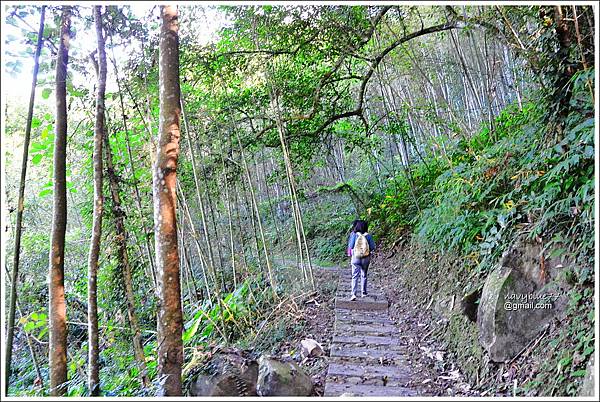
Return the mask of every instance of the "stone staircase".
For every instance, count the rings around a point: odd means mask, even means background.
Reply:
[[[377,286],[368,286],[375,291],[363,298],[359,297],[353,301],[349,301],[351,280],[349,269],[341,271],[335,303],[335,320],[334,335],[330,348],[330,361],[323,396],[415,396],[419,394],[416,390],[409,388],[412,375],[411,368],[407,358],[408,352],[398,329],[388,315],[389,302],[382,293],[376,291]]]

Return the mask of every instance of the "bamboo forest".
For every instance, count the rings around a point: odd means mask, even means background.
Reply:
[[[596,185],[598,4],[590,1],[546,3],[468,2],[277,2],[185,2],[167,5],[149,2],[2,2],[2,308],[2,398],[241,397],[253,398],[291,396],[308,399],[342,397],[445,398],[597,397],[597,198]]]

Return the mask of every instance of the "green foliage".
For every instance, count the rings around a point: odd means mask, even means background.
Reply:
[[[181,7],[180,73],[186,120],[177,172],[181,252],[187,288],[183,290],[186,352],[225,342],[270,351],[302,328],[295,315],[282,312],[304,285],[300,271],[274,261],[278,287],[272,290],[265,276],[264,257],[254,252],[256,227],[237,144],[239,134],[259,198],[259,218],[265,226],[267,247],[274,260],[296,253],[294,219],[289,207],[278,125],[288,149],[297,186],[308,245],[315,260],[343,262],[350,221],[360,216],[368,218],[377,239],[414,229],[421,240],[468,257],[485,273],[518,232],[542,238],[557,256],[573,252],[576,263],[567,276],[574,286],[572,318],[590,307],[591,296],[582,289],[593,284],[593,129],[595,124],[588,89],[595,76],[593,69],[577,73],[566,83],[561,82],[594,47],[590,45],[557,54],[556,21],[539,18],[538,13],[551,14],[551,7],[516,7],[507,14],[519,34],[527,31],[528,62],[539,70],[542,85],[554,89],[539,105],[530,102],[505,108],[492,124],[472,133],[465,132],[460,116],[446,119],[443,113],[470,107],[460,75],[422,66],[421,77],[407,75],[438,43],[419,38],[385,54],[380,52],[403,35],[433,23],[448,21],[445,7],[392,7],[376,28],[372,25],[381,8],[358,6],[219,6],[228,18],[214,42],[204,43],[205,27],[198,28],[201,7]],[[144,349],[150,377],[156,386],[156,309],[146,245],[152,253],[152,159],[159,122],[158,23],[154,16],[141,17],[127,7],[107,7],[104,20],[109,57],[126,55],[117,61],[119,83],[109,82],[106,106],[110,149],[121,198],[121,211],[106,196],[101,265],[98,279],[101,334],[101,386],[106,396],[153,395],[154,388],[143,390],[131,348],[122,277],[114,240],[114,215],[125,215],[127,251],[132,268],[135,307],[143,334]],[[19,328],[46,343],[48,336],[47,285],[41,280],[47,273],[51,195],[53,191],[54,113],[52,108],[54,86],[52,44],[43,48],[30,151],[19,294],[25,312]],[[86,322],[86,261],[92,218],[92,144],[94,103],[93,76],[79,39],[73,40],[67,82],[69,121],[67,176],[69,219],[66,242],[65,287],[70,321]],[[574,353],[587,357],[590,353],[589,315],[564,333],[549,371],[559,376],[552,389],[564,388],[582,375],[583,366]],[[6,23],[22,37],[7,34],[5,72],[17,75],[32,57],[36,34],[22,24],[40,13],[36,6],[7,7]],[[86,344],[84,327],[69,324],[69,396],[86,395]],[[7,196],[14,198],[26,108],[8,112],[5,127],[12,142],[7,148]],[[43,395],[48,391],[34,386],[34,371],[20,337],[10,395]],[[204,198],[210,239],[215,243],[216,281],[203,276],[206,265],[190,234],[205,236],[195,190]],[[49,7],[44,36],[54,44],[59,31],[60,7]],[[555,130],[542,115],[557,118],[560,104],[568,99],[571,112],[563,130]],[[401,138],[410,149],[411,164],[405,168],[391,147]],[[76,7],[72,33],[91,30],[92,20]],[[484,87],[500,94],[498,103],[504,102],[511,85],[491,77]],[[501,20],[492,8],[483,8],[475,14],[499,24]],[[43,376],[47,376],[47,345],[38,344]],[[198,190],[188,151],[188,137],[197,159]],[[529,78],[525,72],[502,78],[518,86]],[[238,287],[232,290],[231,252],[235,254]],[[435,69],[456,68],[445,55]],[[477,38],[478,29],[471,25],[459,34]],[[337,119],[358,107],[363,116]],[[413,90],[426,80],[434,98],[427,92]],[[185,198],[192,217],[187,221],[180,198]],[[232,229],[236,250],[230,251],[228,231]],[[213,305],[206,301],[205,287],[211,287]],[[230,200],[223,196],[224,181],[229,182]],[[581,21],[584,41],[593,37]],[[225,206],[232,207],[233,221],[230,227]],[[385,58],[375,71],[369,70],[378,57]],[[355,99],[364,82],[365,99]],[[511,73],[505,64],[491,70]],[[538,388],[554,378],[540,377]],[[378,89],[392,100],[376,96]]]
[[[558,325],[555,338],[546,345],[539,358],[541,366],[533,380],[526,383],[523,389],[528,395],[577,395],[589,358],[594,352],[593,278],[594,256],[594,121],[592,100],[587,85],[592,73],[587,71],[574,76],[570,113],[564,123],[564,133],[560,136],[548,135],[547,130],[555,129],[555,125],[548,125],[542,104],[525,103],[520,110],[513,106],[506,109],[495,119],[493,129],[485,127],[471,137],[462,139],[448,152],[448,158],[434,169],[437,174],[413,176],[416,195],[424,209],[417,211],[411,205],[410,184],[404,176],[395,178],[386,188],[386,193],[372,203],[372,215],[380,222],[389,221],[401,226],[414,227],[418,239],[438,250],[455,252],[464,257],[467,268],[477,267],[475,274],[482,278],[495,266],[501,254],[521,234],[542,241],[546,250],[553,250],[551,257],[568,256],[572,266],[563,276],[572,287],[567,317]],[[417,170],[432,173],[423,167],[435,163],[433,157],[418,165]]]
[[[246,279],[239,287],[232,292],[227,294],[211,307],[208,300],[203,303],[195,313],[192,319],[185,324],[185,329],[182,337],[184,344],[201,342],[206,341],[218,335],[225,337],[223,341],[227,342],[244,334],[244,322],[247,323],[247,316],[252,314],[255,304],[250,296],[249,289],[252,283],[250,279]]]
[[[595,351],[595,340],[593,329],[595,325],[594,308],[594,292],[592,288],[586,287],[582,289],[575,289],[570,292],[567,313],[567,319],[568,325],[563,326],[556,337],[544,345],[545,350],[541,352],[540,363],[541,367],[534,378],[530,381],[524,384],[524,391],[529,392],[537,391],[547,395],[565,395],[573,397],[578,396],[579,389],[583,378],[588,373],[586,364]]]
[[[399,175],[389,179],[384,193],[377,193],[372,197],[373,201],[367,215],[379,229],[382,235],[386,234],[391,235],[400,233],[404,229],[411,228],[417,223],[420,216],[420,205],[430,205],[432,200],[434,185],[438,176],[443,172],[447,165],[443,161],[436,158],[432,158],[426,162],[411,165]]]

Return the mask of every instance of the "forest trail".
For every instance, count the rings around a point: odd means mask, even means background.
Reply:
[[[378,291],[369,293],[367,297],[349,301],[351,279],[349,270],[341,270],[335,301],[335,317],[334,334],[330,347],[330,362],[325,382],[324,396],[415,396],[423,393],[411,386],[414,371],[410,364],[409,351],[403,337],[399,335],[399,330],[389,315],[388,310],[389,302],[383,293]],[[377,289],[372,284],[370,289]]]

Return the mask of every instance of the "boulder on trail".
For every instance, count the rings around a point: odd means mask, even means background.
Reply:
[[[206,373],[198,375],[190,387],[190,396],[256,396],[256,384],[258,376],[258,365],[256,361],[244,357],[237,353],[220,353],[213,357],[207,365]]]
[[[284,362],[268,356],[261,356],[258,361],[258,379],[256,388],[258,396],[310,396],[313,391],[313,385],[312,378],[302,371],[298,365],[294,362]]]
[[[310,357],[316,357],[321,356],[324,352],[323,348],[318,342],[313,339],[308,338],[301,341],[301,354],[303,358]]]
[[[497,362],[509,361],[528,345],[550,320],[563,310],[565,294],[555,287],[551,288],[546,284],[549,277],[554,276],[554,272],[546,271],[547,267],[553,267],[542,255],[541,246],[528,243],[518,243],[502,255],[499,267],[488,276],[483,289],[476,317],[480,333],[479,342],[487,351],[491,360]]]

